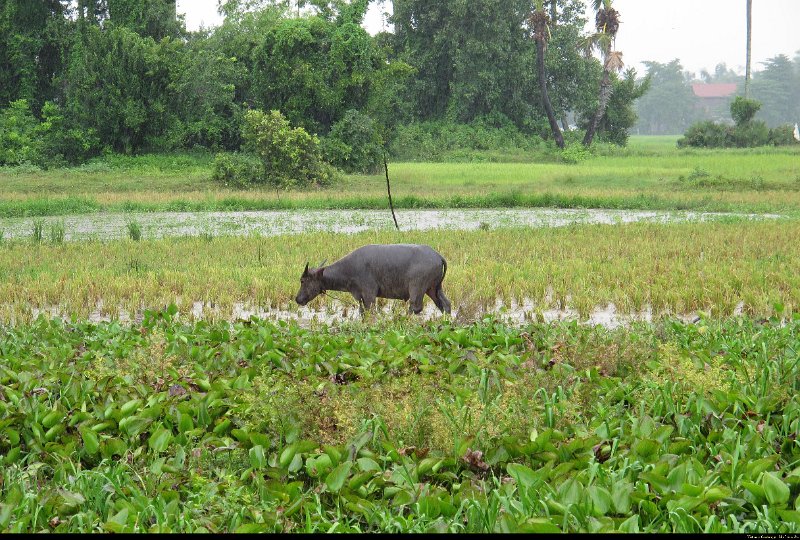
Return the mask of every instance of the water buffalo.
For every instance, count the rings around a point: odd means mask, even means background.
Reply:
[[[307,263],[301,278],[301,286],[295,300],[302,307],[326,290],[350,292],[357,301],[362,313],[373,306],[376,298],[410,300],[409,310],[418,315],[422,310],[424,294],[428,295],[442,313],[451,313],[451,305],[441,288],[447,269],[446,260],[430,246],[411,244],[391,244],[387,245],[367,245],[357,249],[330,265],[309,269]]]

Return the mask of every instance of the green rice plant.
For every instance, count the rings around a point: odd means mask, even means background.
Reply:
[[[41,243],[43,236],[44,224],[44,220],[40,219],[35,219],[32,223],[32,241],[35,243]]]
[[[98,299],[132,313],[143,308],[157,308],[178,301],[182,313],[198,300],[214,302],[219,311],[209,312],[208,317],[229,317],[235,305],[294,310],[299,277],[306,262],[334,261],[366,243],[429,243],[449,261],[444,288],[463,321],[478,319],[499,300],[507,308],[527,302],[527,312],[573,309],[581,320],[613,303],[620,316],[651,310],[653,319],[704,311],[715,317],[732,315],[739,305],[744,315],[772,317],[780,304],[784,319],[797,313],[800,283],[796,268],[800,255],[800,223],[793,220],[753,222],[739,220],[719,223],[668,224],[586,225],[544,229],[509,228],[470,232],[445,230],[408,232],[379,231],[354,234],[313,233],[272,237],[217,237],[211,242],[195,237],[142,240],[135,257],[148,272],[130,278],[131,245],[121,241],[99,242],[67,242],[57,248],[43,245],[33,254],[23,245],[11,243],[0,254],[0,266],[6,273],[0,284],[0,321],[23,320],[31,316],[27,298],[35,298],[39,306],[60,306],[66,316],[88,317]],[[342,307],[345,294],[340,301],[323,295],[311,303],[310,308],[323,311]],[[406,307],[396,301],[387,301],[401,311]],[[69,289],[60,284],[68,275]],[[19,290],[29,291],[21,298]]]
[[[126,226],[128,235],[129,238],[134,241],[140,241],[142,237],[142,231],[141,226],[136,220],[132,220],[127,222]]]
[[[65,236],[65,224],[63,220],[61,221],[51,222],[49,230],[49,239],[51,243],[55,244],[59,244],[64,242]]]
[[[800,211],[800,193],[795,182],[800,146],[750,149],[702,150],[676,148],[664,138],[640,139],[626,149],[597,146],[593,155],[576,163],[535,162],[535,152],[482,162],[454,163],[393,163],[392,169],[393,194],[397,208],[473,208],[497,206],[521,207],[556,206],[572,208],[691,209],[715,211]],[[306,208],[385,208],[385,194],[380,175],[353,175],[347,177],[333,189],[276,191],[269,188],[238,189],[221,187],[211,180],[211,159],[206,155],[108,157],[111,171],[74,168],[13,174],[0,170],[0,180],[5,188],[0,196],[0,217],[48,216],[105,211],[175,211],[256,210]],[[709,176],[696,177],[695,170]]]

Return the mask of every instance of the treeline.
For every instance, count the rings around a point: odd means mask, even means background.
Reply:
[[[651,80],[651,90],[635,104],[639,118],[635,128],[640,134],[677,134],[685,132],[694,123],[701,121],[722,120],[726,118],[729,106],[737,95],[745,96],[744,77],[729,69],[724,63],[717,65],[713,73],[703,70],[699,75],[685,70],[679,60],[675,59],[668,63],[646,62],[647,74]],[[762,64],[762,69],[753,72],[750,88],[751,98],[762,104],[755,119],[762,121],[772,128],[800,122],[800,49],[793,60],[785,55],[779,55],[769,59]],[[692,89],[692,83],[716,84],[721,83],[732,83],[737,85],[736,93],[728,98],[727,102],[708,112],[700,104]]]
[[[572,123],[585,130],[601,110],[597,138],[624,145],[636,117],[631,104],[647,90],[632,71],[613,70],[577,46],[585,37],[582,0],[525,1],[519,0],[394,0],[394,32],[370,36],[361,25],[370,0],[309,0],[301,13],[296,2],[239,0],[221,1],[224,23],[211,31],[187,32],[172,0],[3,0],[0,9],[0,164],[32,163],[41,166],[79,163],[102,152],[133,153],[197,148],[237,151],[242,147],[245,113],[249,110],[280,111],[292,126],[316,135],[327,161],[347,171],[374,169],[385,146],[410,158],[412,140],[427,140],[442,131],[457,133],[463,147],[481,149],[491,140],[506,142],[534,138],[553,139],[554,132],[545,111],[537,62],[537,39],[531,27],[532,12],[547,13],[547,42],[543,48],[548,97],[560,130],[568,131]]]

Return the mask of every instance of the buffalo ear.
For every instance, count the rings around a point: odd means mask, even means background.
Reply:
[[[314,276],[319,279],[320,278],[324,277],[323,276],[324,267],[319,267],[318,269],[314,271]]]
[[[308,269],[309,266],[308,261],[305,266],[304,273],[303,271],[303,276],[307,276],[309,274],[309,270]]]

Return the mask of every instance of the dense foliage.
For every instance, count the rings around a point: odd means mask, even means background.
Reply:
[[[265,112],[258,110],[252,110],[245,113],[243,131],[244,149],[260,158],[263,169],[263,178],[262,182],[281,187],[306,187],[314,185],[320,186],[327,184],[333,179],[334,171],[323,161],[318,138],[301,127],[292,127],[287,119],[278,111]]]
[[[797,398],[799,320],[665,322],[655,326],[611,331],[570,323],[512,328],[490,318],[464,326],[446,323],[306,330],[292,324],[257,321],[185,324],[175,320],[173,307],[161,313],[147,312],[141,324],[36,321],[28,326],[0,329],[0,447],[4,473],[0,486],[0,531],[216,532],[311,531],[597,532],[601,531],[724,532],[797,532],[800,525],[797,426],[800,416]]]
[[[789,125],[779,126],[773,129],[769,129],[765,121],[754,119],[761,106],[761,102],[738,96],[730,104],[731,116],[734,122],[734,126],[716,123],[712,121],[699,122],[691,126],[683,138],[679,139],[677,143],[679,147],[691,146],[712,148],[733,147],[745,148],[763,146],[768,144],[777,145],[789,145],[798,143],[793,136],[793,128]]]
[[[509,2],[452,0],[434,5],[420,0],[396,1],[393,19],[397,33],[370,36],[361,25],[369,0],[313,2],[300,11],[279,2],[228,1],[220,4],[226,21],[212,31],[186,32],[173,0],[51,0],[39,2],[4,2],[0,10],[0,110],[3,117],[19,116],[21,99],[36,122],[49,123],[52,141],[21,144],[33,135],[31,117],[18,125],[5,121],[0,165],[30,164],[48,166],[81,162],[104,151],[131,154],[202,147],[214,151],[242,151],[241,133],[246,109],[278,110],[294,125],[321,139],[326,159],[348,172],[368,173],[377,169],[383,152],[406,125],[433,122],[456,129],[488,117],[496,120],[504,131],[510,124],[525,138],[551,137],[539,94],[535,44],[526,26],[531,2]],[[598,59],[581,55],[577,44],[584,34],[583,1],[556,0],[548,8],[551,20],[545,60],[554,112],[565,128],[572,119],[587,117],[596,108],[596,88],[602,69]],[[636,95],[620,91],[601,130],[608,130],[604,139],[622,144],[635,117],[630,106]]]
[[[642,134],[675,134],[684,133],[690,125],[712,120],[716,121],[725,116],[725,109],[734,98],[730,98],[724,103],[707,109],[693,93],[691,83],[717,84],[722,83],[736,83],[738,95],[744,95],[744,77],[738,75],[724,64],[719,64],[713,74],[704,70],[698,75],[684,70],[677,58],[666,64],[655,62],[645,62],[647,73],[652,79],[652,88],[647,95],[636,101],[636,108],[639,118],[635,132]],[[764,121],[769,128],[784,129],[780,126],[800,122],[800,50],[793,61],[783,54],[764,61],[762,70],[753,72],[751,87],[752,97],[762,105],[754,120]]]

